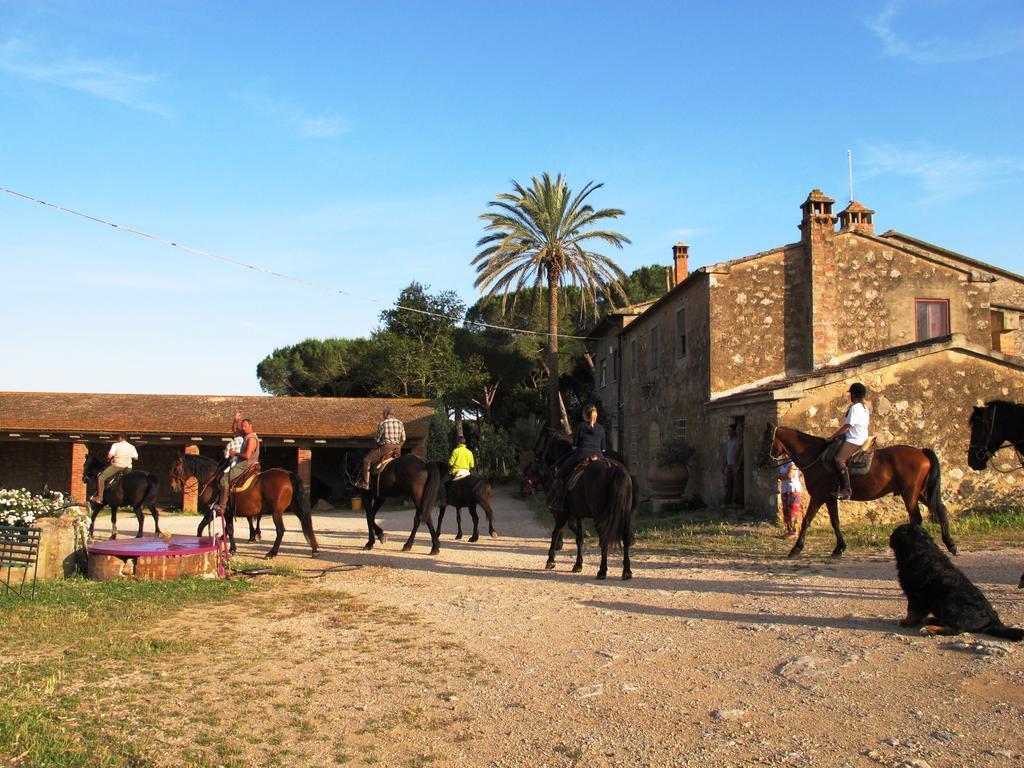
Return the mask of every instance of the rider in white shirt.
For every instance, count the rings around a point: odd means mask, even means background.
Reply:
[[[838,499],[850,499],[852,495],[847,460],[862,447],[868,438],[868,433],[870,418],[868,410],[864,402],[866,395],[866,387],[858,382],[852,384],[849,389],[851,404],[847,411],[844,424],[830,437],[830,441],[844,440],[835,457],[836,466],[840,473],[840,487],[833,495]]]

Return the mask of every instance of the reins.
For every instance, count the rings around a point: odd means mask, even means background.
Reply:
[[[792,456],[783,444],[783,456],[776,456],[772,454],[772,447],[776,441],[777,432],[780,426],[774,426],[768,453],[770,459],[775,462],[774,466],[777,468],[788,462],[792,462],[802,473],[821,461],[825,452],[828,448],[828,442],[816,458],[808,464],[804,466],[800,466],[796,457]]]
[[[1006,474],[1012,473],[1024,468],[1024,452],[1013,442],[1009,440],[1005,440],[999,447],[994,450],[989,449],[995,424],[995,417],[997,405],[993,402],[989,407],[991,411],[989,415],[988,432],[985,444],[981,445],[973,444],[969,445],[969,451],[976,449],[980,449],[984,451],[986,455],[985,460],[986,464],[1000,451],[1011,447],[1015,452],[1019,465],[1008,469],[1001,469],[994,464],[990,465],[992,469],[999,473]]]

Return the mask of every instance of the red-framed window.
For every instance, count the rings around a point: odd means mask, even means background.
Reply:
[[[917,335],[917,341],[949,335],[950,331],[949,308],[949,300],[943,299],[915,299],[915,311]]]

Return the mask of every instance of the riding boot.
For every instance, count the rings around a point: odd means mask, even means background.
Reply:
[[[833,494],[835,498],[842,500],[850,500],[852,493],[849,472],[845,466],[840,467],[838,467],[840,475],[840,481],[838,490]]]
[[[219,489],[219,494],[217,502],[215,504],[215,508],[222,511],[226,510],[229,492],[227,488],[221,486]]]
[[[97,479],[97,492],[90,498],[90,502],[91,501],[102,504],[103,495],[104,489],[104,481],[101,479]]]

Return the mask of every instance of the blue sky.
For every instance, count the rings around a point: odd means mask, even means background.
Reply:
[[[256,394],[255,364],[276,347],[312,337],[364,335],[412,279],[476,300],[470,263],[481,231],[477,216],[512,180],[560,170],[577,187],[592,179],[605,183],[593,201],[626,210],[616,226],[634,242],[617,256],[624,269],[670,260],[670,245],[681,239],[691,244],[691,267],[744,255],[798,239],[799,203],[818,186],[844,206],[848,196],[847,149],[853,150],[856,198],[875,210],[878,231],[892,228],[1018,272],[1024,272],[1019,233],[1024,176],[1021,84],[1024,80],[1024,3],[1010,2],[717,3],[587,2],[172,3],[0,2],[0,186],[217,254],[320,282],[368,299],[336,295],[267,277],[0,194],[1,390]]]

